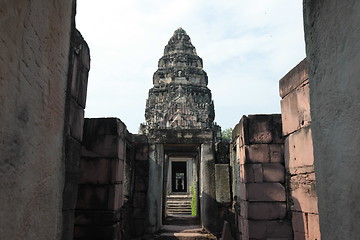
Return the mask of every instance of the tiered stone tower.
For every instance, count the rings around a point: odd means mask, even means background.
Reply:
[[[202,60],[197,54],[195,48],[192,44],[188,35],[182,28],[178,28],[170,39],[164,50],[164,54],[160,59],[158,63],[158,70],[154,73],[153,80],[153,87],[149,91],[149,96],[147,100],[145,113],[146,125],[141,125],[141,132],[147,133],[149,129],[208,129],[213,128],[214,115],[214,106],[211,95],[211,90],[207,87],[208,81],[207,73],[203,69],[203,64]]]

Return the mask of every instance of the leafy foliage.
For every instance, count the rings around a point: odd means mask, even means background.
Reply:
[[[194,182],[190,187],[190,189],[192,196],[191,206],[192,214],[190,215],[195,216],[197,215],[197,195],[196,182]]]
[[[225,141],[229,141],[229,143],[232,139],[232,133],[233,129],[231,128],[229,128],[222,131],[222,139]]]

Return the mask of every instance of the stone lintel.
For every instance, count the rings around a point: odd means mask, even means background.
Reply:
[[[213,133],[211,129],[177,129],[179,130],[171,129],[150,129],[148,134],[149,142],[153,143],[174,144],[198,144],[200,143],[212,141],[213,137]]]

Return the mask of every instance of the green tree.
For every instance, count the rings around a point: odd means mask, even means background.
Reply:
[[[232,139],[232,133],[233,129],[231,128],[229,128],[222,131],[222,139],[225,141],[229,141],[229,143]]]

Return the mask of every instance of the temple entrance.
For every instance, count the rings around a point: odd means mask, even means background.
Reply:
[[[172,163],[171,169],[172,168],[171,180],[172,188],[172,192],[187,192],[187,162],[181,161],[182,162],[174,161]]]

